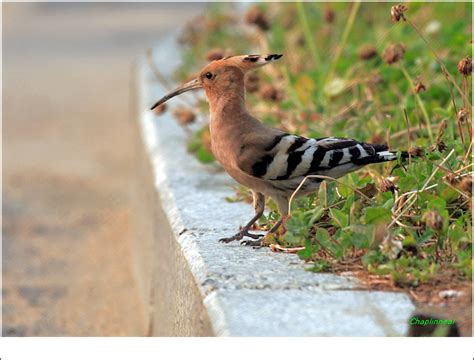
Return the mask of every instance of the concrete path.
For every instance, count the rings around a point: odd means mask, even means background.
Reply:
[[[3,3],[3,325],[3,336],[61,336],[145,335],[146,328],[141,320],[143,313],[140,303],[131,264],[130,243],[131,209],[129,189],[134,178],[133,169],[135,128],[130,119],[131,79],[130,64],[140,52],[151,46],[170,30],[175,29],[177,21],[183,21],[203,9],[199,4],[167,4]]]

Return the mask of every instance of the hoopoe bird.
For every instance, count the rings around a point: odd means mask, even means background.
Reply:
[[[397,160],[396,151],[389,151],[387,145],[377,144],[370,144],[346,138],[330,137],[315,139],[289,134],[263,124],[249,113],[245,104],[245,74],[250,71],[279,59],[282,55],[272,54],[266,56],[252,55],[233,56],[213,61],[201,70],[199,77],[186,83],[163,97],[152,106],[151,110],[178,95],[194,89],[204,88],[210,107],[210,128],[212,153],[232,178],[252,191],[255,216],[234,235],[219,240],[226,243],[247,237],[253,239],[241,241],[243,245],[262,246],[263,235],[248,232],[263,214],[265,207],[265,196],[271,197],[276,203],[281,217],[267,234],[274,234],[287,219],[289,211],[289,198],[307,175],[321,175],[333,178],[338,178],[369,164]],[[296,196],[303,196],[318,190],[323,178],[308,178]]]

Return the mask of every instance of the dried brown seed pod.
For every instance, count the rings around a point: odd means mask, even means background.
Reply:
[[[371,183],[366,184],[364,187],[357,189],[368,197],[371,198],[375,196],[377,194],[378,190],[375,184]]]
[[[418,95],[421,91],[425,91],[427,90],[426,85],[422,82],[423,81],[419,79],[416,82],[415,87],[415,91]]]
[[[439,141],[429,147],[428,150],[431,152],[438,150],[440,152],[442,152],[446,150],[447,149],[447,145],[442,141]]]
[[[324,18],[327,23],[333,23],[335,20],[335,14],[334,10],[330,7],[326,7],[324,11]]]
[[[420,157],[424,156],[425,152],[424,151],[421,147],[415,146],[411,146],[408,150],[409,155],[416,157]]]
[[[373,45],[367,44],[366,45],[362,45],[358,50],[358,55],[360,59],[364,60],[368,60],[374,58],[377,54],[376,48]]]
[[[397,62],[402,59],[405,53],[406,48],[404,44],[400,43],[398,44],[392,44],[386,47],[383,53],[382,57],[384,61],[388,64],[392,64]]]
[[[379,133],[375,133],[375,134],[371,136],[370,141],[370,143],[375,144],[381,144],[385,142],[385,140],[384,135],[383,135]]]
[[[453,173],[449,173],[443,178],[451,185],[456,185],[458,183],[458,179],[457,179],[455,174]]]
[[[429,211],[424,214],[422,220],[425,222],[426,226],[438,232],[442,230],[443,226],[443,218],[437,210],[434,209]]]
[[[176,118],[179,124],[184,126],[192,123],[195,121],[196,117],[195,113],[189,109],[183,108],[177,108],[173,113],[173,114]]]
[[[457,68],[460,74],[461,73],[463,75],[470,75],[472,72],[472,59],[468,56],[467,56],[464,58],[458,63]]]
[[[393,22],[399,22],[402,18],[405,22],[406,20],[406,19],[404,15],[404,12],[408,9],[406,5],[402,4],[400,4],[393,6],[391,9],[391,18]]]
[[[379,72],[377,70],[372,72],[371,72],[368,78],[367,82],[374,85],[381,84],[383,81],[383,79]]]
[[[263,12],[258,6],[253,6],[246,12],[245,16],[245,20],[247,24],[255,25],[260,29],[263,31],[268,31],[270,28],[270,23],[267,17]]]
[[[469,112],[466,109],[462,108],[464,109],[460,109],[457,114],[457,120],[462,123],[463,123],[467,120],[469,116]]]
[[[201,32],[202,28],[202,24],[203,24],[205,20],[203,16],[197,16],[191,21],[186,24],[182,32],[179,36],[178,41],[181,44],[194,44],[198,40],[200,32]]]
[[[379,191],[382,192],[386,192],[390,191],[390,192],[394,193],[397,188],[396,186],[391,179],[387,178],[383,178],[380,183]]]
[[[232,15],[220,15],[220,16],[208,18],[202,23],[201,22],[201,26],[204,25],[205,29],[211,31],[219,31],[225,27],[229,25],[234,25],[237,21],[236,17]]]
[[[261,88],[260,93],[261,97],[266,100],[278,102],[282,100],[283,96],[283,92],[272,85],[268,84]]]
[[[164,103],[160,105],[155,108],[154,109],[155,114],[161,114],[165,112],[167,108],[166,104]]]
[[[437,135],[436,142],[440,142],[442,138],[447,127],[447,120],[445,119],[443,119],[439,126]]]
[[[209,61],[219,60],[223,58],[224,56],[224,52],[220,49],[216,48],[211,50],[206,54],[206,59]]]
[[[464,177],[461,181],[459,185],[459,188],[463,191],[472,195],[472,177]]]
[[[436,143],[437,149],[440,152],[442,152],[446,150],[447,149],[447,145],[441,140]]]
[[[259,90],[260,84],[259,76],[255,73],[252,72],[247,75],[246,84],[245,82],[246,91],[250,93],[253,93]]]

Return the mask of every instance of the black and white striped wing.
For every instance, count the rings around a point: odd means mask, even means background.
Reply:
[[[272,143],[265,149],[266,153],[252,165],[252,176],[274,181],[301,180],[302,177],[309,175],[323,175],[337,178],[357,169],[366,164],[392,160],[397,159],[395,154],[387,150],[387,146],[362,143],[352,139],[331,137],[318,139],[312,139],[286,134],[275,137]]]

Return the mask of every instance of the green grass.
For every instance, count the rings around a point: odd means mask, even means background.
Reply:
[[[189,25],[187,38],[184,42],[184,63],[177,73],[178,79],[183,79],[206,64],[205,53],[212,48],[229,49],[233,54],[264,53],[265,46],[272,52],[286,54],[270,71],[258,71],[261,84],[271,84],[285,92],[285,98],[279,102],[266,101],[257,93],[247,94],[249,110],[266,123],[293,133],[312,137],[333,136],[349,137],[368,142],[388,142],[392,149],[406,149],[412,145],[423,148],[424,156],[394,163],[373,165],[335,181],[325,181],[318,193],[292,202],[291,217],[287,223],[286,234],[274,240],[284,246],[306,246],[298,255],[312,264],[312,271],[337,271],[349,263],[359,263],[372,274],[388,275],[400,286],[415,286],[447,271],[454,271],[459,278],[472,278],[471,193],[459,184],[464,179],[472,177],[472,160],[469,147],[470,137],[468,123],[459,124],[455,112],[463,107],[472,108],[465,100],[471,98],[473,89],[462,87],[462,78],[456,68],[458,62],[471,52],[471,3],[411,3],[406,14],[408,22],[391,23],[389,3],[332,3],[266,4],[261,4],[269,18],[271,29],[265,32],[252,25],[241,25],[228,4],[214,4],[201,25]],[[392,43],[403,43],[407,50],[399,62],[389,65],[382,58],[383,50]],[[190,147],[203,162],[212,161],[212,156],[199,141],[205,129],[193,136]],[[359,59],[358,48],[368,43],[377,50],[377,55],[369,60]],[[272,212],[259,222],[266,227],[278,218],[274,204],[269,204]],[[396,187],[396,191],[381,192],[381,182],[388,177]],[[413,87],[420,79],[428,89],[417,94]],[[329,6],[335,15],[332,22],[326,21]],[[442,63],[448,69],[450,76],[443,74]],[[442,133],[439,129],[443,121],[447,127]],[[208,111],[200,103],[199,112]]]

